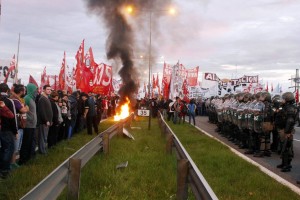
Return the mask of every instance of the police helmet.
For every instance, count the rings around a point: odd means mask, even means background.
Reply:
[[[260,96],[260,100],[263,101],[265,101],[272,102],[270,93],[268,92],[262,92]]]
[[[286,101],[284,102],[291,102],[295,101],[295,98],[293,93],[291,92],[286,92],[282,95],[282,99]]]

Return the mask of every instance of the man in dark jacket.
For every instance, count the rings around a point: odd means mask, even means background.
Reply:
[[[0,153],[0,176],[1,178],[5,178],[9,175],[10,169],[10,164],[14,151],[14,141],[17,136],[17,129],[16,118],[8,118],[2,115],[1,120],[1,127],[0,140],[1,144]],[[7,84],[5,83],[1,83],[0,86],[1,99],[14,115],[15,116],[17,115],[16,114],[13,102],[8,97],[9,88]]]
[[[59,97],[57,92],[56,91],[52,91],[50,97],[50,101],[52,109],[53,116],[52,119],[52,124],[49,129],[47,141],[48,141],[48,148],[50,148],[56,144],[58,140],[58,136],[60,124],[59,119],[59,113],[57,102]]]
[[[71,122],[70,120],[69,134],[72,135],[73,135],[76,122],[77,118],[78,111],[77,109],[78,105],[77,101],[78,103],[78,96],[79,96],[76,90],[75,92],[74,92],[68,97],[70,104]]]
[[[92,135],[92,127],[94,127],[94,131],[97,135],[99,133],[98,130],[97,118],[96,114],[95,105],[94,97],[92,96],[89,97],[86,93],[81,94],[82,98],[85,103],[84,105],[85,105],[84,115],[83,115],[86,120],[86,122],[88,134]]]
[[[51,88],[50,85],[47,85],[43,86],[43,91],[41,96],[39,99],[38,103],[38,107],[39,135],[38,133],[39,139],[38,144],[39,148],[39,152],[42,154],[46,154],[47,152],[47,141],[49,128],[52,124],[53,113],[50,101],[48,97],[49,96],[51,92]]]

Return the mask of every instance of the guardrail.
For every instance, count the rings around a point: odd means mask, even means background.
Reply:
[[[104,154],[109,154],[109,140],[117,134],[122,134],[124,125],[130,123],[132,119],[132,115],[127,118],[123,120],[121,120],[116,124],[112,126],[100,134],[80,149],[67,159],[51,173],[45,178],[37,185],[25,195],[20,199],[22,200],[45,199],[49,200],[57,198],[61,193],[66,186],[68,186],[68,199],[79,199],[80,175],[80,171],[91,158],[99,151],[103,149]]]
[[[172,130],[168,125],[163,118],[162,114],[160,112],[158,119],[159,124],[162,132],[162,136],[165,136],[167,140],[166,149],[167,153],[172,153],[172,149],[174,146],[176,150],[177,160],[177,199],[181,199],[183,200],[188,199],[188,186],[189,184],[194,195],[197,200],[217,200],[217,197],[207,182],[204,177],[187,152],[177,137]]]

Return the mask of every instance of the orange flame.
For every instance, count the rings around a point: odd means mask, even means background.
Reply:
[[[129,107],[130,103],[129,99],[127,97],[127,102],[123,105],[121,107],[121,111],[117,113],[114,117],[114,121],[121,121],[119,120],[124,119],[126,118],[130,115],[130,111]]]

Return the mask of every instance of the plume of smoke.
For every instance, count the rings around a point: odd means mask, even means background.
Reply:
[[[88,0],[88,9],[97,15],[104,18],[106,26],[108,30],[109,34],[106,43],[106,51],[108,59],[120,60],[122,64],[119,74],[122,80],[123,84],[118,93],[121,95],[121,101],[127,97],[131,100],[133,100],[134,95],[138,89],[138,71],[135,67],[134,60],[135,39],[136,35],[131,25],[126,21],[126,17],[122,12],[123,7],[127,5],[132,5],[137,9],[135,24],[143,24],[139,27],[145,27],[145,22],[138,17],[143,14],[144,10],[148,12],[153,10],[165,8],[169,4],[171,0],[162,1],[160,0]],[[134,30],[137,31],[142,31],[143,28]],[[153,18],[153,22],[155,25],[155,20],[158,18]],[[146,34],[139,34],[144,35],[149,36]],[[152,27],[155,29],[155,26]]]

